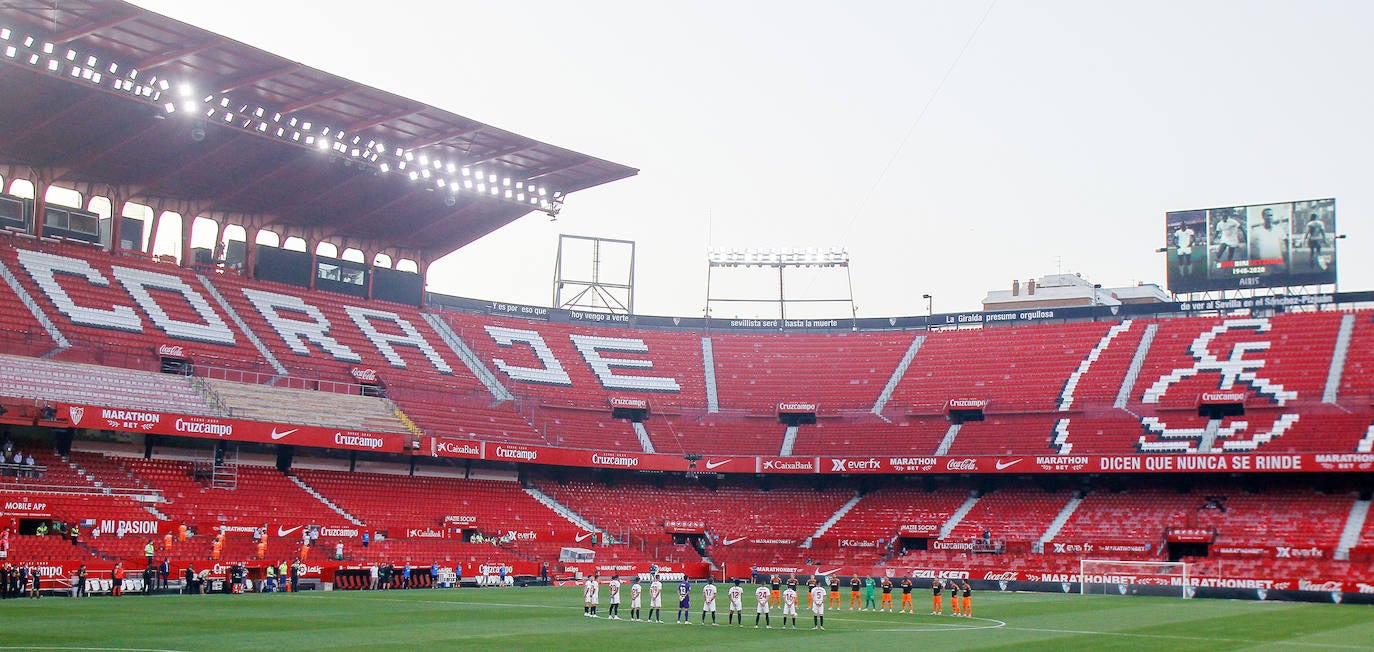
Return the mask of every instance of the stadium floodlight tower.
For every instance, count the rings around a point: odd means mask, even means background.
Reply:
[[[706,324],[709,331],[715,303],[777,304],[778,330],[786,330],[789,326],[806,327],[805,320],[788,320],[788,304],[848,304],[851,327],[856,326],[857,310],[853,300],[852,281],[849,270],[851,255],[843,248],[779,248],[775,249],[708,249],[708,271],[706,293]],[[751,269],[775,269],[777,274],[777,297],[746,296],[721,298],[713,295],[713,277],[718,270],[746,270]],[[825,297],[788,298],[786,282],[787,272],[809,268],[822,272],[844,273],[844,296]]]
[[[617,314],[634,314],[634,278],[635,242],[627,240],[560,234],[555,263],[552,306],[556,309],[587,310]],[[605,276],[609,274],[613,278],[620,278],[621,282],[607,281]]]

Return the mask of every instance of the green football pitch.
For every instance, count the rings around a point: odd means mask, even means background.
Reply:
[[[0,650],[207,650],[218,649],[335,650],[348,648],[502,650],[594,650],[598,652],[669,649],[727,650],[854,649],[992,650],[1132,649],[1153,650],[1345,650],[1374,648],[1374,606],[1042,594],[975,594],[975,618],[839,611],[828,613],[825,631],[812,631],[810,613],[803,610],[797,631],[780,629],[775,608],[773,630],[753,629],[752,606],[745,608],[749,625],[742,629],[725,626],[726,613],[718,613],[719,627],[700,626],[700,612],[693,612],[693,627],[672,624],[675,609],[665,609],[665,624],[584,618],[579,587],[366,592],[307,592],[296,594],[185,596],[129,596],[122,598],[11,600],[0,602]],[[929,607],[928,596],[920,595],[916,605]]]

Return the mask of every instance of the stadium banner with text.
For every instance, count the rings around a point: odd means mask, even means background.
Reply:
[[[397,433],[379,433],[307,426],[265,423],[225,417],[195,415],[72,404],[63,404],[58,411],[58,421],[68,421],[71,427],[226,440],[376,452],[399,453],[405,451],[409,435]]]
[[[515,463],[635,470],[707,473],[829,474],[1068,473],[1302,472],[1366,472],[1374,470],[1374,453],[1148,453],[1119,455],[973,456],[762,457],[721,455],[690,459],[683,455],[672,454],[572,449],[430,437],[420,448],[435,457],[451,457]],[[230,418],[123,409],[63,403],[55,421],[40,425],[68,423],[73,427],[226,440],[388,453],[408,453],[409,434],[364,432],[298,425],[291,426]]]
[[[760,576],[792,574],[849,577],[911,577],[925,588],[935,578],[969,583],[975,591],[1026,591],[1071,594],[1079,591],[1080,575],[1076,572],[1044,572],[1036,570],[1009,570],[989,564],[952,568],[786,565],[749,566],[744,564],[730,564],[718,577],[751,579],[751,569]],[[1374,584],[1344,578],[1298,577],[1261,571],[1232,576],[1189,576],[1188,581],[1193,596],[1236,599],[1337,602],[1367,604],[1374,603]],[[88,559],[50,559],[34,566],[47,592],[69,593],[78,567],[85,564],[88,575],[88,590],[94,593],[106,592],[115,561]],[[708,563],[625,563],[609,562],[550,569],[556,573],[579,571],[586,574],[594,570],[607,582],[614,574],[623,577],[645,576],[654,569],[661,573],[682,573],[691,578],[702,578],[711,572]],[[503,568],[508,577],[539,577],[540,567],[536,561],[518,561],[509,563],[466,562],[440,565],[441,574],[459,569],[465,583],[480,575],[494,576]],[[1134,587],[1156,587],[1156,595],[1175,595],[1184,582],[1180,576],[1165,577],[1138,573],[1103,573],[1082,578],[1092,583]],[[338,584],[348,572],[366,577],[372,566],[359,563],[306,563],[301,578],[335,583],[335,588],[363,589],[363,583],[350,587]],[[262,578],[266,563],[256,560],[229,560],[201,567],[211,580],[225,581],[234,563],[242,563],[251,578]],[[170,575],[174,580],[183,576],[186,565],[173,563]],[[132,571],[125,584],[127,590],[139,578]],[[580,586],[582,581],[570,578],[559,585]],[[427,576],[428,566],[415,566],[416,572]]]
[[[693,464],[682,455],[580,450],[486,442],[480,446],[484,460],[548,465],[686,472],[782,474],[905,474],[1090,473],[1303,472],[1366,472],[1374,469],[1374,453],[1177,453],[1110,455],[973,456],[764,457],[707,456]]]
[[[637,470],[719,473],[756,473],[756,457],[706,456],[698,460],[689,460],[683,455],[617,451],[597,451],[487,442],[483,447],[482,459],[492,461],[541,464],[545,465],[572,466]]]
[[[485,443],[481,442],[430,436],[426,436],[422,449],[427,450],[432,457],[442,457],[472,459],[482,459]]]
[[[1299,472],[1366,471],[1374,470],[1374,453],[1218,453],[1214,454],[1180,453],[1173,454],[1009,456],[839,457],[816,457],[815,472],[829,474],[971,473],[978,474],[1013,473],[1124,473],[1147,472],[1167,473],[1216,472]],[[760,472],[808,472],[810,458],[759,458],[769,463],[760,466]]]
[[[0,505],[0,516],[8,516],[26,518],[46,518],[52,516],[50,505],[46,498],[36,499],[20,495],[12,497],[7,496]]]
[[[1107,306],[1084,306],[1028,309],[1005,311],[981,311],[911,316],[879,317],[837,320],[715,319],[635,315],[615,322],[614,327],[697,332],[707,329],[746,332],[776,332],[780,330],[811,330],[823,332],[914,330],[980,325],[989,326],[1057,323],[1075,320],[1110,319],[1184,313],[1190,314],[1249,309],[1284,309],[1374,301],[1374,291],[1351,292],[1252,297],[1190,302],[1144,303]],[[588,318],[594,313],[583,313],[583,320],[572,320],[569,311],[430,294],[430,305],[472,313],[558,323],[600,323],[605,320]],[[1192,249],[1196,269],[1203,270],[1205,255],[1201,244]],[[1298,257],[1300,265],[1305,263],[1306,239]],[[1176,258],[1175,245],[1170,244],[1170,263]],[[1299,274],[1298,283],[1311,284]],[[1331,254],[1330,246],[1322,249]]]
[[[1083,556],[1097,555],[1102,556],[1110,556],[1114,558],[1129,558],[1158,553],[1159,546],[1157,543],[1123,540],[1109,540],[1052,541],[1047,542],[1044,547],[1044,554],[1078,555]]]
[[[221,533],[226,536],[243,537],[253,537],[260,527],[266,538],[301,540],[309,531],[307,527],[318,526],[320,537],[326,539],[355,539],[361,537],[363,530],[360,526],[351,524],[339,525],[331,525],[309,524],[301,522],[289,523],[278,523],[274,522],[264,523],[240,522],[234,523],[212,522],[195,523],[195,532],[202,536],[209,536],[215,533]]]
[[[1335,199],[1324,199],[1168,212],[1165,216],[1165,249],[1167,253],[1167,282],[1170,291],[1177,292],[1335,284],[1337,263],[1335,245],[1337,237]]]
[[[1235,544],[1237,545],[1211,545],[1208,553],[1223,557],[1238,557],[1284,559],[1308,559],[1315,560],[1332,559],[1334,552],[1331,548],[1319,546],[1309,546],[1301,547],[1295,546]]]

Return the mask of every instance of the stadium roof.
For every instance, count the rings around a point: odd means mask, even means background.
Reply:
[[[0,126],[0,161],[47,170],[60,185],[112,184],[123,188],[122,197],[150,204],[159,199],[181,201],[196,215],[251,216],[259,225],[315,240],[346,241],[365,249],[414,251],[431,260],[471,242],[531,211],[556,212],[566,194],[635,175],[638,170],[527,138],[415,101],[333,75],[118,0],[65,0],[59,3],[21,0],[0,5]]]

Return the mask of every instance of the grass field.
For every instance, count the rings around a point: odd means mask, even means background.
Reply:
[[[745,607],[750,625],[743,629],[724,627],[726,613],[719,613],[720,628],[586,619],[581,613],[581,588],[563,588],[424,590],[386,592],[306,592],[298,594],[187,596],[21,600],[0,601],[0,650],[203,650],[222,649],[333,650],[353,648],[500,650],[593,650],[600,652],[661,649],[736,650],[897,650],[918,646],[923,650],[1099,650],[1374,649],[1374,609],[1369,606],[1048,594],[976,594],[975,619],[831,611],[824,632],[811,631],[810,614],[800,616],[798,631],[776,629],[770,630],[752,629],[752,606]],[[665,609],[665,621],[673,619],[674,610]]]

